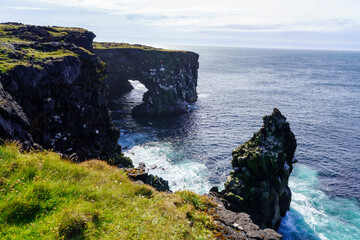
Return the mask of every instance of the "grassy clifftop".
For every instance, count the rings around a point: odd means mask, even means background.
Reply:
[[[59,49],[52,51],[42,51],[41,49],[37,49],[34,45],[30,44],[17,44],[15,48],[13,44],[9,44],[5,42],[0,42],[0,72],[5,73],[10,70],[20,65],[29,66],[31,65],[39,69],[42,69],[42,65],[45,61],[50,60],[54,60],[68,56],[76,56],[75,53],[65,49]]]
[[[23,42],[35,41],[42,42],[60,41],[64,39],[71,34],[82,34],[89,31],[81,28],[63,27],[41,27],[44,29],[37,28],[37,26],[28,25],[17,23],[2,23],[0,26],[0,41]],[[32,31],[34,28],[38,30],[35,33]]]
[[[0,24],[0,72],[5,73],[10,70],[19,65],[32,66],[41,69],[42,64],[49,60],[54,60],[68,56],[76,56],[76,53],[58,43],[78,42],[81,48],[86,51],[93,48],[85,41],[96,36],[94,34],[84,29],[78,28],[48,27],[43,27],[13,23],[6,23],[4,24]]]
[[[94,41],[93,46],[95,49],[138,49],[146,51],[150,51],[169,52],[183,52],[185,53],[187,51],[175,50],[170,50],[143,45],[139,44],[120,43],[108,42],[95,42]]]
[[[203,211],[212,204],[205,198],[188,191],[178,192],[174,194],[157,192],[149,186],[136,184],[128,178],[124,172],[99,160],[92,160],[77,164],[62,159],[54,152],[36,152],[20,153],[17,144],[7,144],[0,147],[0,239],[213,239],[211,229],[213,225],[211,218],[206,215]]]

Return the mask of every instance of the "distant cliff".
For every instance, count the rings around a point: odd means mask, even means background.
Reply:
[[[120,147],[117,143],[119,136],[119,130],[115,128],[110,118],[107,103],[107,88],[103,81],[106,75],[104,63],[92,51],[92,41],[95,36],[92,32],[78,28],[42,27],[10,23],[8,24],[0,24],[0,116],[0,138],[21,141],[25,147],[33,147],[35,143],[40,144],[42,148],[51,149],[80,160],[95,158],[101,158],[115,164],[126,166],[132,165],[130,160],[122,156]]]
[[[110,99],[113,103],[125,93],[130,91],[132,87],[128,80],[137,80],[143,84],[148,90],[143,97],[143,103],[133,109],[133,114],[140,115],[146,115],[151,114],[155,115],[186,112],[189,104],[197,100],[197,93],[196,91],[199,65],[198,61],[199,55],[193,52],[164,50],[140,45],[119,44],[111,43],[96,43],[94,46],[94,52],[106,63],[108,75],[106,80],[109,85],[110,93]]]

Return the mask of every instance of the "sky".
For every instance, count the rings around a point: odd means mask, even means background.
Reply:
[[[65,26],[82,27],[94,32],[97,36],[96,41],[137,43],[161,47],[175,45],[204,46],[228,46],[270,48],[321,49],[344,50],[360,50],[360,0],[195,0],[52,0],[1,0],[0,9],[0,22],[19,22],[27,24],[53,26]]]

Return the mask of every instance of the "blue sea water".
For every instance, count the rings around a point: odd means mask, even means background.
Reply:
[[[222,187],[226,177],[231,169],[231,151],[251,137],[262,125],[262,116],[270,114],[276,106],[287,118],[299,144],[295,155],[299,162],[295,165],[289,184],[293,194],[291,209],[283,219],[279,231],[287,239],[331,239],[360,240],[360,52],[258,49],[201,47],[183,47],[183,49],[195,51],[200,54],[200,64],[198,86],[199,98],[189,113],[178,116],[153,118],[132,119],[130,115],[115,121],[121,128],[121,136],[119,142],[124,148],[125,154],[131,157],[135,163],[142,162],[157,168],[149,171],[169,180],[171,190],[188,189],[204,194],[213,186]],[[141,84],[134,82],[135,90],[124,99],[129,102],[129,109],[140,101],[142,95],[146,90]]]

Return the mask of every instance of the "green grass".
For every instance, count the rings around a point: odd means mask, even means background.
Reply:
[[[0,41],[3,42],[20,42],[22,43],[31,41],[24,39],[20,39],[18,35],[13,33],[16,31],[24,25],[5,24],[0,24]]]
[[[4,35],[5,33],[19,28],[20,26],[21,25],[7,24],[0,24],[0,35]]]
[[[214,226],[211,218],[205,214],[205,210],[213,204],[207,198],[188,191],[174,193],[161,193],[146,185],[139,185],[128,179],[124,172],[99,160],[92,160],[77,164],[62,159],[54,152],[32,152],[20,153],[17,145],[12,143],[0,146],[0,239],[212,239]]]
[[[55,50],[45,50],[34,43],[34,39],[42,42],[46,41],[46,36],[47,36],[49,41],[59,41],[67,36],[69,32],[77,32],[81,33],[87,30],[76,28],[63,28],[59,27],[45,28],[41,29],[43,35],[38,35],[37,33],[27,32],[27,25],[5,24],[0,24],[0,73],[5,73],[19,65],[30,66],[40,69],[42,69],[42,65],[48,61],[63,58],[69,56],[77,56],[74,52],[64,49],[59,48]],[[88,52],[87,50],[83,49],[84,51]]]
[[[53,26],[52,29],[56,30],[54,31],[63,32],[74,32],[83,33],[87,31],[86,29],[75,27],[63,27]]]
[[[26,41],[29,42],[26,37],[26,32],[27,34],[35,36],[32,34],[34,33],[21,31],[17,32],[19,29],[28,27],[26,26],[28,25],[18,24],[0,24],[0,39],[11,41],[11,39],[14,39],[21,40],[17,37],[21,36],[22,40],[22,41]],[[73,27],[59,27],[53,26],[55,27],[48,27],[46,31],[51,35],[49,36],[55,37],[54,41],[56,41],[55,39],[62,39],[68,35],[70,33],[82,34],[87,31],[86,29]],[[39,36],[38,35],[39,39],[37,40],[39,40],[43,39]],[[41,30],[45,32],[45,29]]]
[[[187,51],[175,50],[170,50],[143,45],[137,44],[120,43],[108,42],[94,42],[93,45],[94,49],[140,49],[146,51],[152,51],[171,52],[181,52],[185,53]]]
[[[32,65],[37,68],[42,69],[41,65],[48,60],[60,59],[69,56],[77,56],[75,53],[65,49],[59,49],[55,51],[43,51],[30,47],[30,45],[22,44],[18,45],[21,47],[14,48],[14,45],[9,43],[2,43],[0,40],[0,72],[4,73],[12,69],[17,66],[21,65],[28,66]]]

